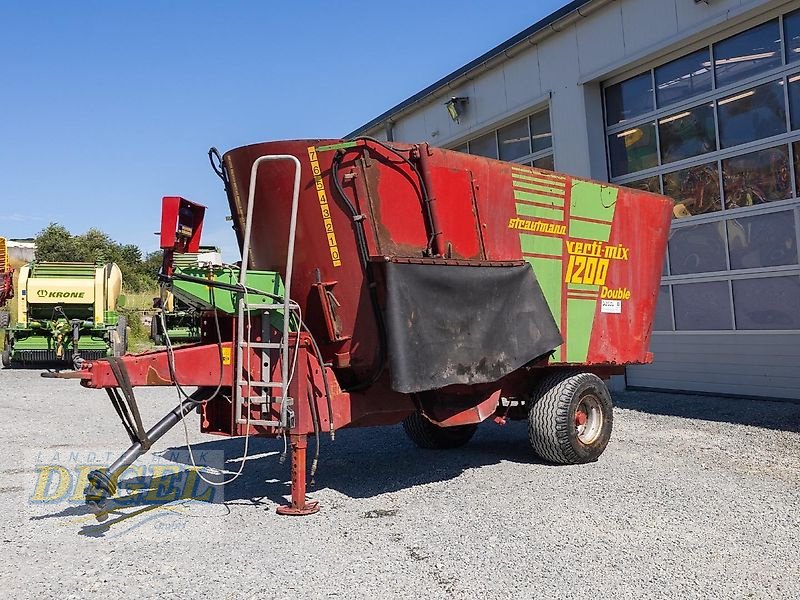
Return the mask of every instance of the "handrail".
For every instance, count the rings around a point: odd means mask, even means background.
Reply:
[[[258,168],[262,162],[285,160],[293,162],[295,167],[291,214],[289,228],[287,261],[284,281],[283,322],[283,329],[281,343],[281,423],[285,426],[287,422],[288,381],[289,373],[289,353],[288,336],[290,321],[290,292],[291,286],[294,254],[301,173],[301,164],[298,158],[292,155],[284,154],[273,154],[259,156],[254,162],[251,168],[247,210],[243,240],[242,259],[239,275],[239,282],[240,286],[246,286],[246,276],[249,258],[251,230]]]

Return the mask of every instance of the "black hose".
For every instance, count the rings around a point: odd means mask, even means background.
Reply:
[[[385,324],[377,293],[377,289],[372,265],[369,261],[369,256],[363,222],[363,216],[359,214],[342,187],[338,175],[340,165],[344,152],[338,151],[332,162],[332,175],[334,186],[345,205],[352,218],[355,230],[357,247],[368,288],[369,295],[375,318],[379,336],[379,342],[377,366],[370,377],[343,390],[349,392],[366,389],[377,381],[386,366],[386,354],[387,338]]]

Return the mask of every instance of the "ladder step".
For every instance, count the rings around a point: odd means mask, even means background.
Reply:
[[[238,385],[243,386],[256,387],[277,388],[281,388],[282,384],[279,382],[274,382],[258,381],[254,380],[248,381],[241,379],[238,380]]]
[[[277,342],[249,342],[243,341],[238,343],[238,347],[242,348],[265,349],[278,349],[282,347],[282,344]]]

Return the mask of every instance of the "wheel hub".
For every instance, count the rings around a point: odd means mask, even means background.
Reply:
[[[583,444],[588,445],[592,444],[599,437],[602,430],[603,422],[603,415],[600,400],[593,393],[588,393],[581,397],[580,401],[575,411],[574,420],[578,440]]]

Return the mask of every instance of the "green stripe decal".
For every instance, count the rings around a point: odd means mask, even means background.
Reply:
[[[533,193],[520,190],[514,190],[514,196],[515,200],[520,200],[524,201],[542,203],[555,206],[562,207],[564,206],[564,197],[559,195],[559,197]]]
[[[536,206],[517,203],[516,207],[518,215],[529,217],[548,219],[548,220],[563,221],[564,213],[562,209]]]
[[[524,253],[551,255],[561,261],[563,244],[562,238],[520,233],[521,248]],[[559,265],[559,281],[561,277],[561,271]]]
[[[573,180],[571,190],[571,205],[570,209],[572,217],[582,217],[609,222],[613,221],[614,209],[618,192],[616,188],[591,182]]]
[[[566,361],[572,363],[586,362],[597,301],[597,299],[567,299],[567,323],[568,337]]]
[[[604,224],[571,219],[569,226],[569,236],[572,238],[577,238],[601,241],[606,241],[609,239],[611,226],[608,224]]]
[[[567,285],[569,290],[586,290],[595,292],[599,290],[599,285],[593,284],[571,283]]]
[[[513,185],[516,188],[522,188],[542,192],[564,196],[564,188],[553,187],[539,182],[515,181]]]
[[[531,265],[556,323],[560,326],[561,320],[561,300],[562,288],[561,284],[562,274],[562,261],[560,259],[551,259],[530,257],[526,259]],[[553,359],[556,362],[562,362],[562,349],[560,345],[554,354]]]

